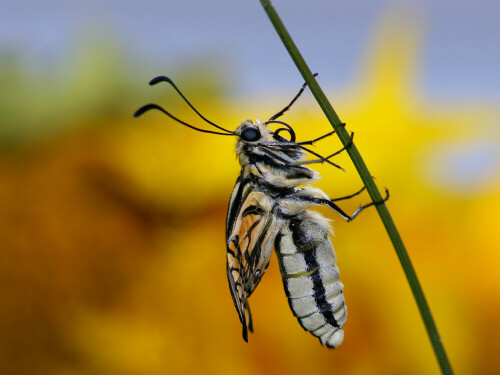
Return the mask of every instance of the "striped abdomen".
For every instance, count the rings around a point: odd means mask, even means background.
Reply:
[[[310,211],[304,211],[288,221],[276,238],[275,247],[279,260],[285,290],[291,308],[302,327],[320,339],[321,343],[334,348],[340,345],[344,335],[342,327],[345,323],[347,314],[343,293],[343,286],[339,279],[339,271],[336,265],[336,257],[329,236],[330,227],[326,219],[317,213]]]

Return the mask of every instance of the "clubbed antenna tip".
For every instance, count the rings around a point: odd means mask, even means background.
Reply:
[[[171,84],[173,84],[173,82],[169,77],[163,76],[158,76],[154,78],[148,84],[152,86],[160,82],[167,82]]]

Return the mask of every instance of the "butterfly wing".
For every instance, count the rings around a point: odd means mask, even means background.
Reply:
[[[250,182],[246,182],[240,177],[236,183],[230,202],[226,229],[227,251],[227,273],[231,294],[243,328],[243,340],[248,341],[247,329],[252,330],[250,311],[247,299],[255,289],[268,267],[272,251],[274,241],[279,229],[278,223],[271,213],[273,205],[273,200],[263,193],[255,190]],[[246,311],[248,312],[248,325],[247,320]]]

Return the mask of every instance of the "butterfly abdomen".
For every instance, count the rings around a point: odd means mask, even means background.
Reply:
[[[303,328],[319,338],[322,344],[335,348],[341,344],[344,335],[342,327],[346,321],[347,313],[343,293],[343,286],[339,279],[339,271],[336,265],[336,257],[329,236],[330,227],[326,219],[317,213],[310,211],[306,211],[297,215],[285,224],[275,240],[275,247],[279,260],[285,290],[291,309]]]

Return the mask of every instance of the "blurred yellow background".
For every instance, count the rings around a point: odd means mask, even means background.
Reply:
[[[232,138],[194,132],[155,112],[133,120],[132,113],[141,105],[153,100],[188,122],[202,124],[167,84],[147,87],[147,80],[159,74],[168,74],[205,116],[230,130],[245,118],[268,118],[288,103],[303,82],[291,64],[286,66],[292,78],[285,90],[276,83],[261,89],[246,82],[249,92],[237,92],[237,68],[212,56],[210,44],[204,51],[191,47],[185,28],[176,39],[190,54],[166,57],[168,70],[159,61],[123,47],[123,35],[100,38],[83,33],[64,62],[30,64],[22,47],[0,45],[0,328],[0,374],[91,374],[300,374],[438,374],[439,370],[406,279],[375,210],[369,209],[348,225],[327,210],[320,210],[334,221],[334,241],[349,314],[342,346],[333,351],[322,347],[313,336],[303,331],[289,309],[275,258],[260,287],[251,298],[255,332],[245,344],[228,288],[225,270],[224,224],[228,200],[239,170]],[[415,21],[413,10],[394,11],[390,6],[374,17],[354,66],[354,74],[336,87],[328,80],[336,74],[334,61],[324,61],[319,80],[348,129],[356,132],[355,141],[379,186],[391,189],[389,207],[418,274],[456,374],[496,374],[500,369],[500,254],[500,167],[500,145],[498,92],[432,96],[420,84],[427,23]],[[313,139],[331,129],[309,92],[282,118],[293,126],[299,140]],[[315,167],[323,177],[317,185],[334,198],[359,190],[361,183],[346,154],[335,158],[348,172],[321,165]],[[332,136],[315,147],[323,155],[340,148],[340,142]],[[286,59],[286,55],[269,26],[262,37]],[[290,30],[298,39],[313,17],[305,15]],[[349,213],[369,198],[364,194],[342,205]],[[320,43],[328,35],[315,35],[318,50],[335,48]],[[290,12],[295,3],[279,2],[278,11]],[[263,66],[281,67],[281,61],[266,59]],[[255,13],[266,26],[265,13],[255,5]]]

